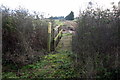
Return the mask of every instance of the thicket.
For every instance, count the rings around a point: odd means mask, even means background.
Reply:
[[[76,29],[75,35],[73,37],[73,50],[75,54],[76,52],[77,57],[76,61],[78,65],[77,66],[79,70],[79,74],[81,74],[80,78],[81,77],[86,78],[92,78],[90,77],[99,78],[97,79],[102,78],[108,80],[108,78],[112,79],[115,78],[116,80],[119,78],[120,72],[120,50],[119,52],[120,48],[120,11],[117,7],[113,5],[113,8],[111,9],[102,10],[101,8],[96,8],[89,7],[84,11],[81,13],[78,22],[78,26]]]
[[[12,63],[17,64],[21,64],[26,65],[24,64],[32,63],[37,60],[39,56],[44,54],[43,50],[45,50],[47,46],[47,31],[48,21],[50,20],[41,20],[38,16],[37,14],[30,14],[29,11],[23,8],[21,8],[14,10],[10,10],[10,9],[3,6],[0,7],[0,8],[2,12],[2,53],[3,65]]]

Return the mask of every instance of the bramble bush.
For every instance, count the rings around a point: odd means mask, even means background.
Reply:
[[[114,8],[110,9],[103,10],[99,8],[94,9],[89,7],[84,11],[79,15],[81,15],[78,20],[78,26],[76,29],[75,36],[73,36],[73,51],[77,54],[77,58],[78,68],[84,73],[80,76],[83,77],[94,77],[111,78],[114,76],[114,78],[118,77],[119,72],[116,72],[116,75],[117,76],[112,75],[110,75],[114,73],[111,73],[116,71],[114,71],[112,70],[116,70],[120,68],[120,47],[120,11],[117,7],[113,5],[113,7]],[[107,74],[107,70],[108,72],[109,70],[110,74]],[[105,76],[106,73],[107,75]],[[101,73],[102,75],[101,77]]]
[[[2,50],[3,64],[9,63],[11,62],[15,64],[25,64],[33,62],[38,58],[35,57],[39,57],[39,56],[44,54],[45,53],[40,51],[43,51],[47,46],[47,31],[48,21],[50,20],[42,20],[37,17],[38,18],[34,18],[39,15],[35,14],[30,14],[29,11],[23,8],[20,8],[16,10],[11,10],[8,8],[4,6],[1,6],[0,8],[2,12]],[[40,52],[38,52],[39,50]]]

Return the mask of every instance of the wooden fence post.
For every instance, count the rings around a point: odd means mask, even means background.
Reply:
[[[51,50],[51,22],[49,22],[48,27],[48,36],[47,49],[49,53]]]
[[[47,48],[48,46],[48,51],[55,50],[57,45],[60,40],[62,36],[62,33],[63,29],[61,28],[61,24],[60,26],[56,26],[52,31],[52,34],[51,31],[51,23],[49,23],[48,30],[48,43]],[[57,35],[55,34],[57,31]],[[52,37],[51,38],[51,36],[52,36]]]
[[[54,41],[55,35],[55,29],[53,29],[53,43],[52,47],[53,45],[53,50],[55,50],[55,39]]]
[[[60,37],[61,40],[62,35],[62,31]],[[62,29],[62,25],[59,26],[61,26],[60,29],[61,30]]]

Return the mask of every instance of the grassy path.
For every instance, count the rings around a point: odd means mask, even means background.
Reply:
[[[57,48],[55,49],[59,51],[60,50],[71,51],[72,49],[72,34],[68,33],[64,33],[66,34],[63,34],[63,36],[58,44]]]
[[[30,78],[28,79],[33,78],[73,78],[77,76],[76,71],[74,65],[74,54],[72,54],[71,50],[72,46],[71,45],[72,39],[72,35],[69,33],[65,33],[62,38],[58,45],[57,49],[56,47],[57,52],[53,54],[53,53],[43,56],[41,60],[40,58],[40,61],[35,62],[37,63],[27,65],[22,67],[18,72],[7,72],[3,73],[3,78]]]
[[[67,51],[61,51],[59,52],[54,54],[50,54],[43,57],[41,58],[43,59],[33,64],[27,65],[23,67],[18,71],[20,72],[11,72],[3,73],[3,78],[30,78],[28,79],[33,78],[72,78],[77,76],[74,66],[73,62],[74,63],[72,56],[73,58],[74,56],[71,52]]]
[[[73,78],[78,76],[78,74],[76,74],[75,66],[74,65],[74,60],[75,56],[76,55],[72,54],[72,34],[68,32],[65,32],[63,35],[63,36],[60,41],[56,49],[57,52],[53,54],[54,53],[51,53],[47,55],[44,55],[41,59],[40,57],[40,61],[35,62],[37,63],[27,65],[22,67],[18,72],[4,72],[3,74],[3,78],[29,78],[27,79],[34,78]]]

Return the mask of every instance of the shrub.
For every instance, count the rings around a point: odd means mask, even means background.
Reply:
[[[47,43],[47,31],[48,21],[45,20],[35,19],[36,18],[34,17],[38,15],[32,15],[26,9],[22,8],[21,8],[17,10],[10,10],[10,9],[3,6],[1,6],[2,14],[2,41],[3,45],[2,49],[3,53],[3,63],[5,63],[7,59],[8,63],[11,59],[12,62],[23,64],[30,61],[34,62],[33,58],[36,59],[38,59],[33,57],[36,55],[37,57],[39,56],[35,54],[37,53],[36,52],[36,51],[40,51],[44,49],[46,49]],[[41,55],[43,54],[38,54]]]
[[[120,57],[119,51],[120,47],[120,28],[120,10],[116,9],[118,8],[114,6],[112,10],[109,9],[105,10],[101,10],[100,8],[95,9],[91,8],[89,8],[85,11],[83,12],[79,18],[78,22],[78,26],[75,33],[75,36],[73,36],[73,51],[78,55],[77,59],[79,64],[79,68],[80,66],[82,70],[86,74],[82,76],[87,77],[91,77],[95,75],[99,72],[98,68],[112,69],[120,67],[120,59],[117,57]]]

